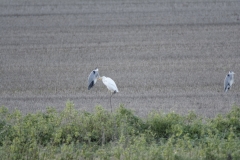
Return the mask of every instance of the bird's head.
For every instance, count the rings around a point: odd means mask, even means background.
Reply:
[[[97,78],[98,79],[100,77],[98,68],[95,68],[95,70],[93,70],[93,72]]]
[[[101,76],[103,77],[99,76],[98,79],[99,80],[101,80],[107,77],[103,76]]]
[[[229,71],[230,76],[231,75],[232,75],[236,74],[232,71]]]

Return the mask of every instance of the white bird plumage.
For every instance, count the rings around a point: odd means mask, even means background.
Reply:
[[[112,112],[111,98],[113,94],[118,93],[116,92],[120,92],[119,91],[116,84],[111,78],[103,76],[101,78],[99,75],[99,79],[102,80],[103,83],[107,88],[110,92],[111,93],[110,97],[110,101],[111,111]]]
[[[224,82],[224,90],[226,93],[229,89],[230,91],[230,89],[234,82],[234,74],[236,74],[232,71],[228,71],[230,72],[226,75]]]
[[[109,91],[111,91],[113,93],[119,92],[115,82],[110,78],[108,77],[102,76],[104,77],[101,77],[102,81],[104,84],[104,86],[105,84]]]

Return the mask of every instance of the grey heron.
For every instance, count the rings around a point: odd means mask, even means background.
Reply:
[[[236,74],[232,71],[228,71],[230,72],[226,75],[224,82],[224,90],[226,93],[229,89],[230,91],[230,89],[234,82],[234,74]]]
[[[96,84],[97,80],[99,77],[99,75],[98,68],[97,68],[91,72],[88,78],[88,90],[89,90]]]

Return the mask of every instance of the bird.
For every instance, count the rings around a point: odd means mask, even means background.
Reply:
[[[112,111],[111,98],[113,94],[118,93],[116,92],[120,92],[119,91],[116,84],[111,78],[103,76],[101,78],[99,75],[99,79],[102,80],[103,83],[107,88],[110,92],[111,96],[110,94],[110,99],[111,113]]]
[[[90,74],[88,78],[88,90],[90,90],[96,83],[99,77],[99,72],[98,68],[95,68]]]
[[[230,91],[230,89],[234,82],[234,74],[236,74],[232,71],[228,71],[230,72],[226,75],[224,82],[224,90],[226,93],[229,89]]]

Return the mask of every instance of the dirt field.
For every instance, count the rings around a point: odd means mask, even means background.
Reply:
[[[130,1],[110,0],[59,0],[55,1],[21,0],[17,1],[11,0],[1,0],[0,9],[0,104],[12,109],[17,108],[25,113],[40,110],[45,110],[46,106],[54,106],[60,110],[64,108],[68,99],[74,102],[77,109],[91,111],[99,104],[110,111],[109,95],[105,86],[99,80],[93,89],[87,91],[87,78],[92,69],[98,67],[101,75],[108,76],[115,80],[120,92],[112,97],[112,102],[115,109],[120,103],[133,110],[140,116],[145,116],[153,110],[166,112],[173,111],[183,114],[191,110],[203,116],[212,117],[219,113],[226,113],[235,104],[240,105],[239,93],[240,89],[240,1],[226,0],[219,2],[215,0],[184,0],[180,1],[170,0],[134,0]],[[235,72],[235,83],[228,93],[223,93],[223,80],[230,69]]]

